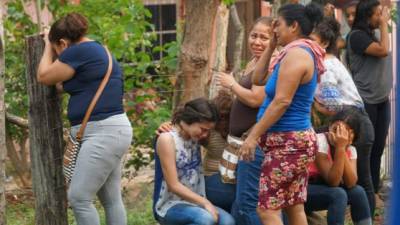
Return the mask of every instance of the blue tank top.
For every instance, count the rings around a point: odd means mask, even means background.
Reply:
[[[313,77],[308,83],[302,84],[299,86],[294,96],[290,105],[280,119],[268,130],[269,132],[292,131],[297,131],[309,129],[312,126],[310,118],[311,116],[311,108],[313,101],[314,95],[317,85],[317,69],[315,65],[315,59],[314,61],[314,70]],[[265,87],[266,98],[260,108],[257,117],[257,122],[261,119],[265,111],[275,97],[277,79],[279,74],[280,64],[279,62],[274,68],[273,72],[267,83]],[[307,52],[309,52],[314,60],[314,55],[310,49],[302,46]]]

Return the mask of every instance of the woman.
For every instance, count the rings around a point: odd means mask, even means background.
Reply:
[[[309,174],[310,172],[309,184],[307,188],[307,201],[305,205],[306,212],[322,210],[328,210],[327,217],[328,225],[344,224],[346,208],[350,204],[352,220],[355,225],[371,225],[372,221],[366,193],[362,187],[357,185],[357,171],[356,167],[357,161],[357,151],[351,144],[358,139],[363,117],[362,113],[356,108],[348,108],[338,113],[333,117],[329,127],[329,133],[317,133],[318,149],[315,162],[309,165]]]
[[[272,18],[268,17],[260,17],[254,24],[248,38],[248,46],[252,54],[252,60],[248,63],[244,72],[239,81],[236,81],[232,75],[224,73],[219,73],[217,79],[223,87],[230,89],[236,97],[233,102],[230,115],[229,132],[232,136],[240,137],[256,123],[257,112],[263,101],[265,96],[263,85],[254,85],[251,81],[253,77],[255,65],[259,60],[262,54],[269,44],[271,38],[270,33],[272,22]],[[256,211],[258,199],[258,186],[261,167],[264,156],[261,150],[257,149],[255,155],[255,160],[250,162],[240,160],[237,166],[236,196],[232,206],[232,214],[238,224],[249,225],[260,225],[261,221]]]
[[[369,204],[372,213],[375,207],[375,198],[373,190],[370,168],[369,158],[374,138],[374,132],[373,127],[368,115],[365,110],[363,102],[351,77],[344,65],[334,56],[335,48],[335,43],[339,35],[340,26],[336,20],[332,18],[325,18],[314,30],[310,37],[318,43],[326,52],[324,63],[326,71],[321,78],[320,82],[317,86],[314,103],[315,109],[325,116],[329,121],[329,118],[346,108],[354,108],[358,110],[361,122],[360,124],[361,128],[358,134],[358,139],[354,143],[358,156],[357,164],[358,182],[365,190],[368,196]]]
[[[258,121],[241,147],[242,157],[246,160],[254,160],[254,153],[259,138],[259,145],[265,153],[265,157],[261,170],[258,211],[263,224],[282,224],[280,216],[282,208],[286,210],[290,224],[307,224],[303,204],[306,199],[306,189],[308,177],[307,170],[307,164],[314,159],[316,148],[316,138],[310,122],[310,112],[317,81],[324,70],[323,64],[324,50],[314,42],[306,38],[312,32],[314,25],[322,19],[322,10],[313,3],[306,6],[298,4],[288,4],[281,7],[278,12],[278,20],[274,22],[274,36],[258,62],[252,80],[255,85],[265,85],[266,98],[258,114]],[[269,69],[271,56],[277,44],[285,47],[271,64],[273,71],[271,75],[267,76]]]
[[[121,175],[121,158],[127,151],[130,145],[132,136],[132,129],[129,121],[124,112],[122,103],[123,89],[122,71],[117,61],[113,58],[111,76],[90,118],[84,133],[80,152],[78,156],[74,173],[68,191],[68,200],[72,208],[78,225],[100,225],[98,213],[92,202],[96,193],[105,210],[107,225],[126,225],[126,214],[122,199],[120,187]],[[71,124],[71,134],[74,138],[80,127],[84,115],[108,68],[109,63],[107,51],[101,44],[86,37],[88,26],[87,19],[82,15],[75,13],[71,13],[53,23],[48,36],[44,36],[45,46],[44,53],[39,65],[37,76],[38,81],[46,85],[54,85],[62,82],[63,88],[70,96],[68,107],[68,118]],[[53,56],[59,57],[53,62]]]
[[[206,225],[220,224],[221,225],[235,225],[234,219],[228,213],[212,204],[205,196],[205,189],[204,176],[201,163],[201,155],[199,141],[208,137],[210,130],[213,129],[218,119],[216,107],[203,98],[200,98],[187,102],[183,108],[175,113],[172,120],[173,127],[171,131],[162,133],[158,138],[156,146],[156,159],[154,201],[153,209],[156,218],[162,225],[166,224],[183,225],[189,224]]]
[[[390,122],[390,104],[389,95],[393,84],[392,75],[392,60],[389,48],[388,22],[390,18],[389,13],[387,8],[380,5],[379,1],[375,0],[365,0],[360,2],[357,6],[355,19],[351,31],[348,35],[347,42],[347,62],[357,88],[364,102],[365,108],[373,125],[375,137],[371,151],[370,161],[371,175],[375,193],[379,192],[381,158],[384,150]],[[376,36],[375,29],[379,29],[379,38]]]

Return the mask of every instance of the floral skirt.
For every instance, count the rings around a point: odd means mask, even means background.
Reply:
[[[280,132],[271,132],[263,135],[260,139],[259,145],[265,153],[265,157],[261,169],[261,173],[259,185],[259,194],[258,207],[262,209],[271,209],[275,210],[306,202],[307,192],[308,176],[307,167],[310,162],[314,161],[317,148],[316,135],[313,129],[309,129],[302,131]]]

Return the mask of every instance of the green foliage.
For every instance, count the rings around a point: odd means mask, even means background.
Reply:
[[[236,0],[224,0],[222,1],[225,5],[229,6],[235,3]]]
[[[117,1],[103,0],[83,0],[80,5],[63,4],[58,0],[49,0],[48,7],[53,14],[54,18],[58,18],[70,12],[78,12],[86,16],[89,21],[89,37],[107,45],[110,50],[120,63],[124,73],[124,86],[126,94],[124,100],[126,109],[134,128],[135,146],[150,145],[155,130],[160,122],[168,120],[170,116],[173,80],[177,64],[177,55],[179,51],[179,41],[170,43],[163,46],[151,46],[155,39],[154,26],[148,22],[152,15],[144,6],[141,0],[121,0]],[[24,40],[26,36],[36,34],[38,28],[24,11],[23,6],[23,1],[8,1],[7,6],[7,16],[4,22],[5,29],[6,59],[6,83],[5,98],[7,111],[26,118],[28,110],[28,97],[26,91],[24,48]],[[130,164],[137,168],[147,164],[153,159],[145,156],[138,151],[134,151],[134,158]],[[164,58],[155,62],[152,58],[152,52],[159,52],[163,51]],[[15,138],[21,132],[13,126],[7,126]],[[62,105],[66,105],[65,97]],[[64,119],[66,113],[64,109]]]

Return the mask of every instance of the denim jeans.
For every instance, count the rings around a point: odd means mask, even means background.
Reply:
[[[218,211],[218,223],[215,222],[211,214],[205,209],[201,207],[187,204],[179,204],[174,206],[169,209],[164,217],[158,217],[158,222],[162,225],[216,225],[214,224],[223,225],[235,225],[235,222],[232,216],[228,213],[220,208],[216,207]]]
[[[262,223],[256,211],[257,206],[258,202],[259,184],[260,175],[261,171],[261,166],[263,162],[264,158],[264,154],[262,150],[257,147],[255,153],[255,159],[249,162],[243,161],[239,161],[237,169],[236,197],[232,207],[232,214],[235,219],[237,224],[244,225],[261,225]]]
[[[234,201],[235,200],[236,186],[235,184],[224,183],[222,182],[220,173],[216,173],[216,174],[209,176],[205,176],[206,195],[208,200],[214,205],[219,207],[223,209],[228,212],[230,212]]]
[[[307,197],[307,201],[304,206],[306,212],[316,211],[323,210],[328,210],[327,219],[328,225],[343,225],[345,220],[345,213],[347,205],[349,204],[351,208],[351,215],[354,225],[371,225],[372,223],[368,202],[366,194],[364,190],[361,186],[357,185],[350,189],[345,189],[341,187],[332,187],[322,184],[309,184],[307,189],[308,193]]]
[[[374,191],[373,180],[371,174],[371,165],[370,161],[371,157],[371,150],[374,143],[375,135],[374,128],[369,117],[367,113],[364,109],[360,109],[362,115],[360,119],[360,125],[359,134],[357,135],[357,139],[353,144],[357,151],[357,173],[358,179],[357,184],[364,188],[368,199],[370,210],[371,215],[375,214],[374,213],[375,207],[375,196]],[[315,130],[319,130],[318,133],[328,131],[328,127],[322,127]],[[353,106],[345,106],[348,107],[355,107]]]
[[[94,197],[97,195],[105,211],[107,225],[127,225],[126,214],[122,199],[120,186],[121,182],[121,158],[127,151],[131,143],[132,137],[132,129],[129,120],[125,114],[120,114],[98,121],[93,121],[89,122],[85,130],[80,151],[78,156],[75,170],[68,191],[68,200],[73,210],[77,225],[100,225],[99,216],[97,211],[93,204]],[[80,125],[71,127],[71,134],[75,137]]]
[[[371,174],[375,193],[378,193],[379,189],[380,180],[380,176],[381,158],[385,147],[386,141],[387,136],[391,118],[391,112],[389,99],[379,104],[365,104],[366,110],[372,123],[375,134],[375,139],[372,146],[370,163],[371,167]]]

